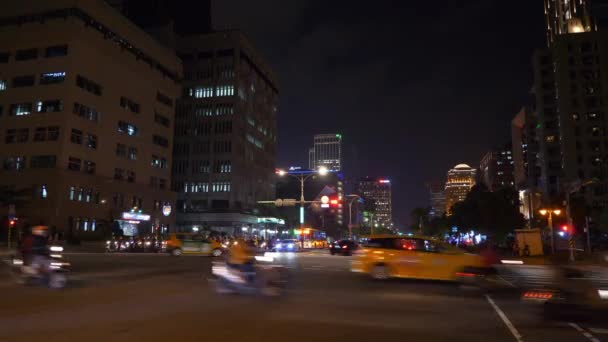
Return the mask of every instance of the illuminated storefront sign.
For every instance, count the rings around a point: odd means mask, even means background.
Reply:
[[[125,220],[145,221],[149,221],[150,219],[150,215],[146,214],[137,213],[131,212],[123,212],[122,215],[122,219]]]

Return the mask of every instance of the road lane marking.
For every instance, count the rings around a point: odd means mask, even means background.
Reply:
[[[578,325],[574,323],[568,323],[568,324],[579,332],[589,340],[593,342],[600,342],[600,340],[596,338],[590,333],[585,330]]]
[[[522,336],[511,322],[504,312],[502,311],[490,296],[486,294],[485,296],[487,300],[497,313],[499,316],[503,321],[512,334],[518,342],[522,342],[523,340]]]

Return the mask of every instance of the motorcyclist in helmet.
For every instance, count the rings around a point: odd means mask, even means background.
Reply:
[[[47,269],[49,262],[49,255],[48,238],[49,240],[48,232],[48,228],[45,226],[36,226],[32,228],[32,233],[31,264],[33,272],[39,275],[41,271],[45,271]]]
[[[236,268],[240,270],[246,277],[251,282],[255,273],[254,263],[255,257],[255,249],[251,241],[247,241],[243,239],[237,239],[230,249],[229,254],[228,262],[228,266]]]

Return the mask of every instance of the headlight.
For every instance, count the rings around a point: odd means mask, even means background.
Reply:
[[[63,247],[59,246],[51,246],[50,249],[51,252],[61,252],[63,251]]]
[[[106,240],[106,245],[110,245],[111,243],[112,242],[108,240],[107,242]]]
[[[225,244],[220,245],[224,248],[228,248],[229,247]]]
[[[291,243],[289,245],[288,243],[288,248],[291,249],[295,246],[293,245],[295,244]]]
[[[151,243],[152,242],[148,241],[146,242],[145,243],[146,247],[147,246],[151,245]]]
[[[276,246],[276,248],[281,248],[282,246],[282,244],[278,243]]]
[[[598,294],[601,299],[608,299],[608,290],[598,290]]]

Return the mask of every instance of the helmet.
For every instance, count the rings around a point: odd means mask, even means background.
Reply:
[[[45,237],[48,236],[48,227],[44,226],[34,226],[32,229],[32,234],[37,236],[41,236]]]

